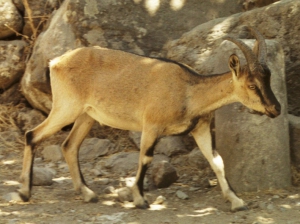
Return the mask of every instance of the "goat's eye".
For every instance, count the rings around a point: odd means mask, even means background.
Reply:
[[[256,86],[254,85],[249,85],[249,89],[254,90],[256,89]]]

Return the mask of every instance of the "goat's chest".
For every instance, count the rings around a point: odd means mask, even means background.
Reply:
[[[168,125],[165,129],[163,134],[166,135],[183,135],[187,134],[193,130],[195,128],[199,121],[201,117],[202,116],[196,116],[189,119],[184,119],[173,124]]]

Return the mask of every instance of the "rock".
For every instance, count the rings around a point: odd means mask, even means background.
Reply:
[[[21,130],[21,131],[25,132],[32,129],[44,121],[46,117],[40,111],[33,109],[33,110],[26,108],[22,108],[19,112],[16,118],[16,120],[19,128],[20,126]]]
[[[152,168],[152,178],[156,186],[160,188],[164,188],[169,186],[173,183],[178,179],[178,176],[176,170],[169,162],[165,161],[160,161],[162,162],[155,163]]]
[[[113,186],[109,186],[105,188],[104,191],[105,194],[110,194],[115,193],[116,190],[115,189]]]
[[[187,153],[187,151],[181,137],[179,136],[170,136],[162,138],[161,138],[155,147],[155,152],[167,155],[167,156],[171,157],[175,155]]]
[[[34,36],[35,39],[35,32],[39,33],[43,28],[46,24],[47,19],[46,21],[47,16],[51,15],[52,11],[59,6],[59,0],[50,0],[52,1],[46,0],[42,0],[38,1],[28,1],[28,5],[31,10],[31,13],[33,25],[37,31],[33,32],[31,25],[29,21],[28,16],[29,16],[27,10],[25,10],[25,19],[22,33],[27,36],[29,37]]]
[[[17,9],[13,3],[12,0],[0,0],[0,39],[3,39],[7,37],[11,36],[15,34],[15,31],[20,32],[22,28],[23,22],[23,20]]]
[[[25,41],[19,40],[15,40],[13,41],[0,41],[0,88],[3,89],[7,89],[13,84],[17,82],[21,77],[24,72],[25,68],[24,55],[25,46],[27,45]],[[4,0],[0,0],[0,7],[1,5],[1,1],[3,1]],[[1,19],[0,22],[1,24]]]
[[[142,132],[129,131],[129,136],[135,144],[136,145],[138,149],[140,149],[141,133]]]
[[[15,142],[19,140],[20,138],[20,133],[16,131],[4,131],[0,132],[0,138],[2,141],[9,142]]]
[[[196,167],[200,169],[204,169],[210,166],[207,160],[199,149],[200,148],[195,148],[189,153],[188,157],[188,161],[190,165]]]
[[[44,147],[44,148],[42,152],[43,157],[46,161],[47,160],[54,162],[59,161],[63,159],[62,150],[61,152],[61,147],[58,145],[52,145],[48,146]]]
[[[278,1],[280,0],[244,0],[243,5],[243,9],[246,11],[254,9],[254,8],[263,7],[265,6],[273,3]]]
[[[107,139],[89,138],[84,140],[80,148],[79,155],[79,160],[82,161],[94,160],[98,158],[97,157],[103,156],[111,154],[115,150],[115,146],[111,141]]]
[[[112,181],[108,178],[101,178],[97,180],[97,183],[101,185],[106,185],[110,183]]]
[[[156,162],[157,163],[164,161],[170,162],[170,158],[167,156],[163,154],[155,154],[153,157],[153,159],[151,163],[153,166]]]
[[[178,37],[195,26],[216,17],[226,16],[234,12],[239,12],[240,8],[238,4],[233,4],[237,0],[228,0],[222,4],[215,4],[211,2],[204,3],[197,0],[192,0],[186,1],[184,5],[176,5],[173,1],[163,2],[154,10],[149,10],[146,4],[139,4],[133,1],[99,1],[91,0],[87,1],[71,0],[64,1],[58,10],[54,12],[49,22],[48,28],[38,36],[33,51],[22,80],[22,90],[25,96],[32,106],[49,114],[51,107],[51,92],[49,82],[49,78],[48,61],[71,49],[86,46],[93,46],[95,45],[128,51],[138,54],[144,55],[159,56],[162,48],[165,43],[170,40]],[[206,4],[206,7],[210,9],[204,10],[199,13],[202,4]],[[221,9],[220,13],[216,13],[216,8]],[[228,10],[223,9],[225,4]]]
[[[184,200],[189,199],[189,196],[185,193],[180,190],[177,190],[176,192],[176,196],[179,198]]]
[[[292,162],[295,167],[300,170],[300,138],[299,140],[300,132],[300,117],[299,117],[289,114],[288,117],[289,121],[290,139],[291,159]]]
[[[187,153],[187,150],[186,150],[181,137],[179,136],[166,136],[168,137],[161,138],[155,146],[155,148],[154,152],[157,153],[164,154],[167,156],[172,156],[184,153]],[[137,132],[131,131],[129,132],[129,136],[138,148],[140,148],[141,140],[141,132]]]
[[[0,104],[4,104],[17,105],[24,102],[25,100],[25,99],[19,90],[19,83],[15,83],[8,89],[0,95]]]
[[[52,185],[53,181],[52,180],[55,174],[55,171],[52,169],[48,168],[34,167],[33,170],[33,186],[48,186]]]
[[[153,203],[154,204],[163,204],[166,200],[166,198],[165,197],[160,195],[160,197],[159,195]]]
[[[127,215],[127,213],[123,212],[117,212],[119,213],[114,213],[110,215],[105,215],[97,216],[96,221],[97,223],[108,224],[113,224],[124,223],[124,220]]]
[[[131,202],[133,201],[133,198],[131,190],[129,187],[125,187],[123,188],[117,189],[118,199],[122,202],[128,201]]]
[[[125,175],[129,172],[132,171],[137,170],[138,166],[139,156],[139,152],[122,152],[111,155],[108,159],[107,159],[105,164],[105,168],[109,169],[115,173],[121,175]]]
[[[4,200],[9,202],[12,201],[22,202],[23,201],[17,192],[12,192],[8,193],[2,196],[2,197]]]

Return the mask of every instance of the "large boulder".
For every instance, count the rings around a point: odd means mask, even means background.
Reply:
[[[49,84],[49,77],[48,62],[55,57],[60,55],[69,50],[83,46],[97,45],[110,48],[124,50],[138,54],[156,56],[160,54],[162,46],[169,40],[177,38],[183,33],[191,29],[195,26],[214,18],[222,16],[227,16],[234,12],[241,11],[241,6],[236,4],[236,0],[231,0],[221,3],[217,0],[207,1],[190,0],[186,1],[170,1],[165,0],[159,1],[158,5],[151,4],[152,1],[125,1],[65,0],[52,17],[48,29],[40,35],[36,41],[32,56],[27,66],[22,82],[22,91],[32,106],[47,113],[51,110],[51,90]]]
[[[291,160],[294,166],[299,170],[300,170],[300,138],[299,140],[300,132],[300,117],[295,116],[293,115],[289,115],[288,118],[289,118],[290,130],[290,138],[291,156]]]
[[[22,30],[23,20],[17,9],[13,3],[12,0],[0,0],[0,39],[3,39],[11,36],[15,34],[15,32],[20,32],[21,28]]]
[[[27,45],[25,41],[19,40],[16,40],[12,41],[0,41],[0,89],[6,89],[19,80],[24,72],[25,68],[24,52],[26,45]]]

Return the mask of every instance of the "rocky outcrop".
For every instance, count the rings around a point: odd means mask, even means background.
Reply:
[[[25,64],[23,56],[24,56],[23,53],[27,44],[26,43],[25,41],[20,40],[17,40],[13,41],[0,41],[0,89],[7,89],[21,78],[25,69]]]
[[[23,19],[19,13],[17,9],[13,3],[12,0],[0,0],[0,39],[6,38],[15,34],[15,32],[20,32],[22,28],[23,23]]]
[[[291,156],[291,160],[294,166],[299,170],[300,170],[300,138],[299,140],[300,132],[300,117],[294,116],[295,115],[290,115],[288,116],[290,127],[290,140]]]

